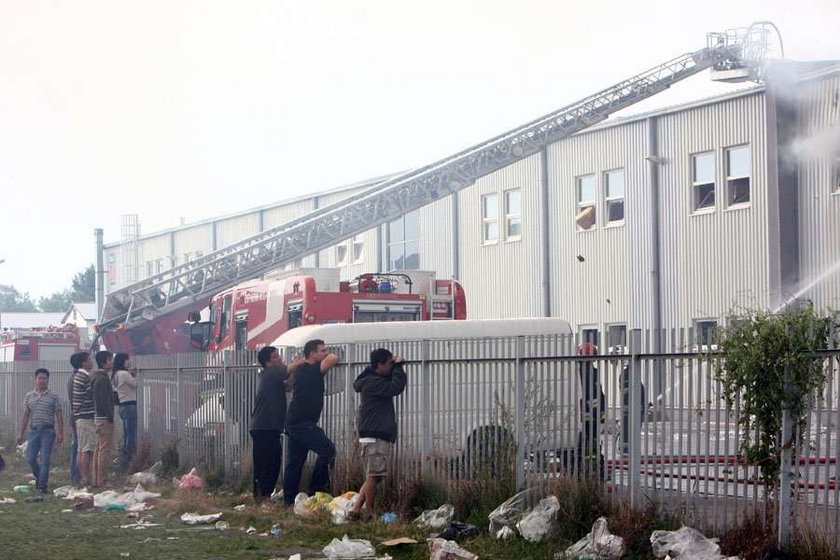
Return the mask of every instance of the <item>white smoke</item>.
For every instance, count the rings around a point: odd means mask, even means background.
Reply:
[[[823,161],[827,160],[832,161],[840,159],[840,125],[834,124],[816,131],[808,135],[802,135],[793,140],[791,144],[791,150],[793,154],[798,160],[809,161],[819,160]]]

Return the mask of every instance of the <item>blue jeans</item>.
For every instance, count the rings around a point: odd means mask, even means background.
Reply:
[[[121,449],[122,462],[125,467],[129,466],[134,455],[136,444],[137,420],[137,406],[135,402],[128,404],[121,404],[119,407],[119,414],[123,423],[123,439]]]
[[[293,504],[299,489],[303,466],[310,450],[315,452],[318,456],[313,469],[309,486],[310,493],[329,489],[329,469],[336,454],[335,446],[322,429],[315,424],[302,424],[287,427],[288,442],[287,461],[283,479],[284,499],[285,504]]]
[[[80,481],[80,471],[77,464],[78,444],[78,439],[75,421],[71,416],[70,423],[71,430],[70,461],[70,471],[71,481],[73,485],[78,485]]]
[[[55,438],[55,430],[51,427],[36,430],[30,429],[27,440],[27,461],[36,480],[36,486],[39,491],[46,492],[48,487],[51,454]],[[38,463],[38,456],[40,452],[41,464]]]

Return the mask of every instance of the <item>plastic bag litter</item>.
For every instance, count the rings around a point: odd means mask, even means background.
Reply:
[[[347,523],[347,518],[348,514],[355,506],[359,498],[357,492],[348,492],[336,497],[328,504],[327,508],[331,513],[333,523],[338,525]]]
[[[129,481],[133,484],[137,484],[152,485],[158,483],[158,475],[162,468],[162,463],[159,461],[144,471],[134,473],[129,476]]]
[[[438,538],[428,539],[430,554],[429,560],[478,560],[478,556],[460,547],[456,542]]]
[[[181,489],[203,489],[205,485],[204,481],[197,473],[196,468],[192,468],[188,473],[184,475],[179,479],[178,486]]]
[[[0,504],[15,504],[16,502],[17,501],[13,498],[9,498],[8,497],[0,499]]]
[[[691,527],[684,526],[676,531],[665,531],[659,530],[652,533],[650,539],[653,553],[656,558],[663,558],[667,556],[674,560],[686,559],[695,560],[737,560],[738,556],[728,557],[722,555],[716,540],[710,539]]]
[[[508,526],[505,526],[495,533],[495,537],[500,540],[508,540],[516,536],[516,532]]]
[[[434,510],[427,510],[415,519],[414,523],[422,527],[426,527],[439,530],[445,527],[451,522],[454,515],[454,506],[450,504],[445,504]]]
[[[191,525],[202,524],[207,524],[214,523],[222,517],[222,513],[220,512],[215,514],[201,515],[194,513],[185,513],[181,515],[180,519],[183,523]]]
[[[314,496],[310,497],[306,494],[302,492],[296,496],[293,509],[296,514],[305,517],[315,517],[319,511],[326,510],[328,505],[333,499],[332,495],[321,492],[316,492]]]
[[[375,558],[375,550],[370,541],[361,539],[351,539],[345,534],[341,540],[334,538],[328,545],[324,547],[323,552],[329,559],[360,559]]]
[[[74,490],[74,486],[64,486],[54,489],[53,494],[57,497],[67,497],[70,492]]]
[[[478,530],[476,526],[458,521],[453,521],[439,534],[434,538],[441,538],[447,540],[451,540],[458,541],[478,536]]]
[[[16,451],[19,456],[23,458],[27,457],[26,456],[27,449],[28,445],[28,441],[24,441],[23,443],[17,446],[16,447]]]
[[[489,527],[489,532],[496,534],[502,528],[506,526],[511,528],[515,527],[517,522],[523,517],[527,510],[528,501],[533,498],[534,489],[528,489],[516,494],[501,504],[492,512],[487,516],[490,522]]]
[[[121,494],[113,491],[104,491],[94,496],[94,507],[107,507],[108,505],[117,504],[126,507],[127,509],[136,504],[143,503],[150,499],[160,497],[160,493],[154,493],[146,491],[139,483],[133,491]]]
[[[74,509],[79,510],[83,510],[90,509],[94,507],[94,499],[93,495],[89,494],[76,494],[72,499],[73,501]]]
[[[545,539],[550,533],[560,506],[558,499],[554,495],[541,499],[537,506],[523,517],[516,525],[521,535],[527,540],[533,542],[539,542]]]
[[[626,553],[626,547],[623,538],[609,533],[607,520],[603,517],[599,517],[595,522],[590,533],[566,550],[555,555],[556,560],[567,559],[588,558],[594,560],[604,560],[620,558]]]

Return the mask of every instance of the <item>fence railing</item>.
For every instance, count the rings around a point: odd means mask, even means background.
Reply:
[[[387,341],[384,345],[407,360],[408,388],[397,400],[399,431],[395,462],[400,478],[462,480],[483,471],[514,477],[518,486],[546,483],[559,476],[590,477],[605,481],[616,500],[628,499],[638,507],[649,501],[678,510],[688,521],[712,531],[721,531],[748,515],[766,515],[768,498],[756,465],[750,465],[738,451],[743,435],[736,421],[739,403],[727,408],[710,354],[698,354],[689,331],[661,333],[655,354],[651,334],[634,331],[625,353],[618,355],[578,356],[574,337],[538,336],[466,340]],[[197,466],[236,479],[250,473],[250,443],[248,425],[259,376],[255,353],[249,352],[136,357],[140,438],[149,442],[152,462],[160,459],[167,448],[175,447],[182,467]],[[840,527],[837,511],[840,498],[837,427],[840,423],[840,350],[822,353],[828,381],[815,400],[802,441],[792,480],[795,522],[824,529],[837,543]],[[351,385],[377,343],[359,343],[332,347],[342,360],[329,374],[321,424],[340,450],[334,471],[347,479],[356,453],[355,414],[359,400]],[[52,384],[66,406],[69,363],[0,363],[0,420],[5,427],[18,425],[24,393],[31,389],[35,367],[49,367]]]

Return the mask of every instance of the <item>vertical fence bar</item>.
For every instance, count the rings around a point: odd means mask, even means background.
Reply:
[[[630,507],[634,509],[641,507],[641,497],[640,492],[641,480],[640,476],[641,466],[641,430],[640,413],[642,364],[640,355],[641,335],[641,329],[633,329],[630,334],[630,368],[629,435],[630,443],[628,467],[630,494]]]
[[[431,401],[431,386],[430,365],[429,361],[430,357],[430,340],[423,340],[421,350],[421,362],[420,411],[422,442],[422,451],[421,456],[422,464],[421,475],[424,480],[429,478],[431,470],[431,411],[430,407]]]
[[[515,344],[515,397],[516,401],[515,412],[515,431],[516,443],[515,466],[516,488],[520,489],[524,488],[524,463],[520,456],[520,450],[523,449],[525,433],[524,427],[525,405],[525,364],[524,360],[525,346],[525,340],[524,336],[517,336]]]
[[[781,462],[779,474],[779,490],[777,530],[778,544],[782,550],[787,549],[789,542],[789,526],[791,510],[791,459],[793,442],[793,426],[789,407],[786,402],[783,406],[782,429],[782,439]],[[789,374],[786,368],[784,374],[785,378],[786,394],[790,383]]]

